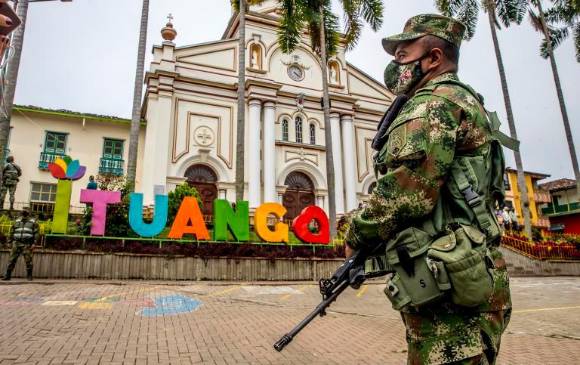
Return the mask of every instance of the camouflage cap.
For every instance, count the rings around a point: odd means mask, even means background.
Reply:
[[[459,47],[464,36],[466,28],[464,24],[452,18],[435,14],[423,14],[412,17],[408,20],[405,25],[402,33],[385,38],[382,41],[383,46],[387,53],[394,55],[398,44],[402,42],[417,39],[427,35],[433,35],[441,38]]]

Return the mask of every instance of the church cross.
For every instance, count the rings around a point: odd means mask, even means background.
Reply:
[[[208,133],[207,129],[203,128],[205,129],[201,129],[197,135],[198,139],[205,145],[209,143],[211,141],[212,137],[212,135]]]
[[[172,22],[174,18],[172,14],[170,12],[169,15],[167,17],[168,21],[171,22]]]

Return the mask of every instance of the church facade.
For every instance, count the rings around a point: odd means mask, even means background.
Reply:
[[[295,217],[305,205],[328,207],[325,155],[327,147],[332,149],[334,159],[336,206],[339,215],[356,208],[367,197],[375,181],[370,143],[376,132],[377,124],[393,98],[382,85],[346,61],[343,47],[328,63],[328,78],[331,100],[331,124],[332,146],[325,146],[323,113],[321,108],[322,88],[322,74],[319,56],[312,52],[307,36],[292,54],[284,54],[278,45],[276,34],[278,23],[275,1],[250,9],[246,22],[246,73],[245,196],[253,209],[264,202],[280,202],[288,209],[287,218]],[[205,212],[211,212],[211,201],[216,198],[235,200],[236,119],[237,111],[238,55],[238,17],[233,16],[221,39],[213,42],[178,47],[170,39],[153,48],[154,59],[146,76],[147,88],[143,112],[147,123],[141,185],[147,202],[153,202],[154,192],[188,182],[197,187],[203,198]]]
[[[280,202],[288,209],[287,219],[294,217],[307,205],[317,205],[328,209],[325,154],[329,147],[334,155],[335,186],[337,214],[342,214],[355,208],[367,198],[375,182],[371,144],[378,122],[394,98],[383,85],[346,61],[343,47],[327,64],[331,103],[330,117],[332,146],[325,146],[323,112],[321,107],[322,89],[322,74],[319,56],[312,52],[307,35],[292,54],[283,54],[277,43],[278,18],[274,1],[266,1],[263,5],[250,8],[246,22],[246,59],[245,198],[253,209],[264,202]],[[178,46],[171,23],[162,31],[165,41],[153,49],[153,61],[148,67],[144,82],[146,88],[142,114],[144,120],[140,142],[136,190],[143,192],[145,204],[153,204],[155,193],[166,193],[180,184],[188,183],[196,187],[202,196],[204,214],[212,215],[212,201],[217,198],[235,201],[235,180],[238,65],[238,17],[234,13],[220,40],[194,45]],[[10,144],[11,151],[23,168],[24,175],[17,191],[17,201],[34,203],[36,198],[51,200],[54,196],[51,185],[56,183],[46,170],[46,162],[65,153],[87,165],[87,176],[74,187],[72,205],[79,205],[77,190],[84,187],[89,174],[104,173],[125,174],[129,132],[129,120],[85,115],[63,115],[40,109],[21,108],[14,116]],[[37,149],[43,161],[25,160],[20,156],[34,156]],[[47,190],[53,195],[35,194],[34,189]],[[103,153],[100,157],[94,152],[102,146]],[[82,146],[91,146],[91,151],[84,150]]]

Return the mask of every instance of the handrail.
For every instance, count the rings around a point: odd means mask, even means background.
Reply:
[[[505,247],[511,249],[528,257],[539,260],[580,260],[580,250],[577,249],[575,245],[569,244],[552,244],[536,243],[530,242],[513,237],[505,235],[502,237],[501,244]]]

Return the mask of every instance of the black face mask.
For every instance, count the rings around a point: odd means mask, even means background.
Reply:
[[[405,63],[401,63],[394,60],[389,63],[385,70],[384,77],[386,86],[390,91],[396,95],[406,94],[414,88],[426,75],[422,70],[421,65],[422,60],[429,56],[430,51],[427,51],[424,55],[413,61]]]

